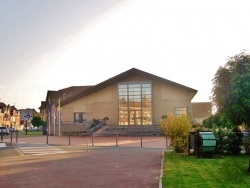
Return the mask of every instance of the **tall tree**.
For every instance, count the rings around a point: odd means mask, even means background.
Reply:
[[[250,123],[250,55],[243,51],[243,52],[232,57],[228,61],[224,67],[220,67],[217,71],[213,80],[212,97],[213,101],[217,108],[219,112],[225,115],[230,121],[236,125],[246,123],[249,127]]]

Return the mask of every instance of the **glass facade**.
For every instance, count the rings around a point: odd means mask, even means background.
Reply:
[[[119,125],[152,125],[152,84],[150,83],[121,83],[119,84],[118,84],[119,106]]]

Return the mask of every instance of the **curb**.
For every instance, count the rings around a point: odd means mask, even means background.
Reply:
[[[163,171],[164,157],[164,155],[165,151],[162,152],[161,166],[160,176],[159,183],[159,188],[162,188],[162,183]]]

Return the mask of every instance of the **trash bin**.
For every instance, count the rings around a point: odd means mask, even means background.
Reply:
[[[201,139],[201,145],[199,151],[204,153],[205,152],[214,152],[215,150],[216,144],[216,140],[215,136],[213,132],[199,132],[199,136]]]
[[[209,154],[210,156],[213,152],[214,153],[216,145],[216,139],[214,133],[211,131],[202,131],[196,130],[198,131],[193,131],[189,132],[189,136],[188,140],[189,144],[189,155],[193,155],[191,154],[198,156],[198,157],[204,154],[204,155]]]

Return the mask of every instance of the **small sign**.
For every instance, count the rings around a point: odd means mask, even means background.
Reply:
[[[22,109],[21,112],[21,120],[28,121],[28,120],[32,120],[33,114],[33,110],[31,109]]]

